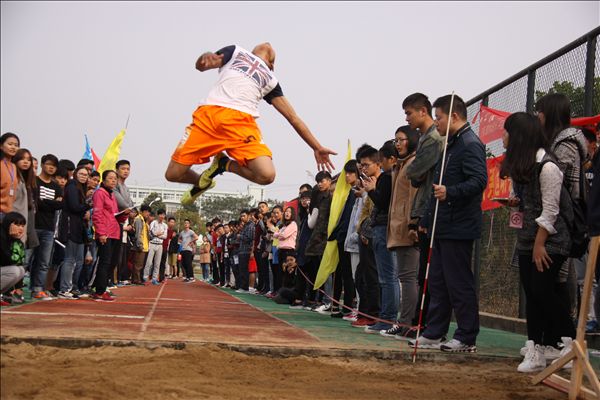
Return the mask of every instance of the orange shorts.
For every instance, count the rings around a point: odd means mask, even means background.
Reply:
[[[188,127],[171,158],[175,162],[185,165],[203,164],[209,162],[211,157],[223,151],[243,166],[247,165],[247,162],[261,156],[272,157],[272,152],[262,141],[262,136],[254,118],[249,114],[232,109],[213,105],[204,105],[197,108],[193,115],[193,122]]]

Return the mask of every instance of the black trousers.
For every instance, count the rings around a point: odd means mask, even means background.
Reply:
[[[299,269],[296,274],[295,292],[298,299],[302,299],[305,304],[315,301],[316,292],[313,288],[316,277],[322,256],[305,256],[306,263],[302,266],[298,266]],[[306,275],[306,278],[303,276]]]
[[[418,295],[417,306],[412,324],[416,327],[419,323],[419,318],[422,300],[423,300],[423,294],[426,271],[428,260],[430,240],[426,234],[418,232],[418,237],[420,254],[419,258],[418,279]],[[422,320],[421,324],[425,327],[427,318],[426,318],[429,306],[430,298],[428,290],[425,294]]]
[[[211,262],[211,275],[213,283],[217,283],[219,279],[219,273],[218,262],[216,259],[212,259]]]
[[[118,280],[121,281],[130,280],[132,275],[128,265],[130,249],[131,246],[128,244],[121,243],[120,248],[120,261],[118,265]]]
[[[221,262],[220,273],[220,283],[223,285],[230,281],[231,271],[231,260],[229,257],[225,258],[225,256]]]
[[[365,245],[362,241],[359,244],[359,263],[356,270],[355,281],[355,285],[360,297],[359,306],[359,312],[375,317],[379,317],[380,305],[380,290],[376,265],[373,251],[369,245]]]
[[[187,250],[180,252],[182,258],[181,262],[182,268],[185,274],[185,277],[189,279],[194,278],[192,260],[193,262],[193,253],[194,252]]]
[[[159,269],[159,281],[164,281],[165,277],[166,259],[167,261],[168,252],[168,248],[166,251],[163,247],[163,251],[161,254],[161,259]]]
[[[116,284],[117,282],[113,282],[115,278],[115,271],[117,272],[116,277],[117,281],[119,278],[119,276],[122,269],[122,264],[121,249],[123,246],[121,239],[120,239],[115,242],[113,251],[116,253],[111,264],[108,279],[109,282]]]
[[[429,283],[430,303],[427,316],[428,324],[422,336],[431,339],[439,339],[447,334],[453,311],[458,325],[453,337],[466,345],[476,345],[476,338],[479,332],[479,322],[478,301],[475,289],[475,284],[471,266],[473,246],[474,240],[454,240],[436,239],[433,246],[429,274]]]
[[[342,290],[343,288],[344,296],[344,306],[353,307],[356,289],[355,288],[354,279],[352,275],[351,258],[350,253],[343,250],[343,243],[338,243],[338,248],[339,262],[334,275],[334,285],[333,296],[334,300],[339,301],[341,296]],[[332,306],[337,309],[337,303]],[[348,308],[343,310],[344,311],[349,312]]]
[[[519,264],[520,276],[526,297],[526,311],[528,339],[533,340],[536,344],[556,346],[563,336],[575,337],[576,333],[569,311],[570,305],[560,293],[556,284],[556,279],[562,265],[565,260],[565,256],[549,254],[552,261],[549,268],[540,273],[532,259],[532,254],[519,255]]]
[[[241,254],[240,252],[239,256],[239,281],[237,285],[238,289],[249,290],[249,275],[248,266],[250,258],[250,254]]]
[[[98,254],[98,262],[95,281],[94,284],[96,293],[101,295],[105,292],[108,284],[109,274],[113,272],[113,267],[119,262],[120,256],[119,251],[120,239],[107,239],[106,244],[101,244],[99,240],[96,241]]]
[[[270,285],[269,266],[268,257],[262,257],[262,255],[256,259],[257,263],[258,273],[258,286],[257,288],[259,291],[264,293],[270,291]]]
[[[275,264],[276,263],[271,263],[271,268],[273,279],[273,292],[276,293],[278,292],[282,285],[282,278],[281,259],[278,259],[279,263]]]

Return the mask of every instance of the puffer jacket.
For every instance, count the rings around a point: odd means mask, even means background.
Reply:
[[[123,222],[127,219],[127,215],[124,214],[114,215],[118,213],[118,208],[116,200],[112,193],[112,190],[109,190],[102,185],[93,195],[93,203],[94,207],[92,217],[96,238],[103,236],[107,236],[107,238],[121,240],[121,229],[119,223]]]

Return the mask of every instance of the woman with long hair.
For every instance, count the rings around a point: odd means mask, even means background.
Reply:
[[[543,128],[547,148],[555,155],[556,163],[563,175],[564,184],[571,195],[572,202],[576,203],[585,198],[588,187],[583,170],[583,164],[587,159],[587,143],[585,137],[579,128],[571,127],[571,104],[568,97],[560,93],[551,93],[540,98],[535,105],[535,110]],[[569,304],[571,317],[577,318],[577,276],[574,265],[573,259],[569,258],[564,261],[557,279],[562,297]]]
[[[78,284],[79,276],[84,260],[84,248],[87,238],[86,222],[90,217],[89,211],[91,207],[90,203],[86,200],[87,182],[90,173],[83,165],[74,170],[74,179],[70,180],[65,187],[64,192],[64,206],[60,221],[60,229],[59,240],[66,246],[65,251],[65,256],[61,266],[60,279],[60,285],[58,297],[68,299],[78,299],[78,294],[75,290],[79,291]]]
[[[284,265],[288,256],[291,255],[295,255],[296,240],[298,232],[298,229],[296,221],[296,213],[294,207],[288,207],[284,210],[281,228],[278,231],[274,232],[273,237],[278,240],[278,257],[282,269],[281,274],[282,287],[292,287],[294,274],[289,272]]]
[[[13,133],[8,132],[0,136],[0,217],[0,223],[5,213],[13,211],[13,204],[17,195],[19,179],[16,166],[12,160],[20,146],[20,141],[17,135]]]
[[[23,208],[23,212],[16,210],[26,217],[27,223],[27,228],[23,239],[26,246],[26,253],[31,253],[39,243],[35,229],[35,214],[36,210],[35,197],[35,191],[37,188],[36,175],[33,166],[33,157],[28,149],[20,148],[12,159],[17,168],[19,179],[23,184],[25,192],[20,191],[21,195],[26,197],[22,201],[26,204]],[[30,258],[29,254],[26,259]]]
[[[24,216],[26,220],[26,226],[25,231],[21,239],[25,246],[25,265],[28,265],[34,250],[39,244],[39,242],[35,228],[35,213],[36,209],[35,200],[35,191],[37,187],[36,178],[32,162],[32,155],[28,149],[20,148],[16,153],[12,159],[17,168],[18,188],[13,206],[13,210]],[[24,283],[20,280],[15,286],[13,293],[13,302],[21,304],[24,300],[22,288]]]
[[[569,351],[571,339],[575,334],[574,326],[569,314],[568,304],[565,303],[557,290],[556,280],[562,264],[567,258],[570,251],[570,236],[566,221],[570,220],[573,213],[568,193],[562,184],[563,175],[554,156],[548,149],[541,125],[537,118],[526,113],[515,113],[508,117],[505,123],[507,149],[501,169],[501,177],[511,177],[516,197],[509,199],[509,205],[518,206],[522,215],[522,226],[517,233],[517,249],[519,260],[520,277],[526,296],[526,311],[528,338],[524,351],[524,359],[518,368],[518,372],[533,372],[546,368],[546,358],[557,358],[560,352],[556,348],[559,340],[565,344],[565,351]]]

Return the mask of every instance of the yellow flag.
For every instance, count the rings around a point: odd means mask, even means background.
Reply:
[[[123,138],[125,134],[125,130],[122,130],[113,140],[109,146],[101,160],[100,164],[98,168],[98,172],[102,175],[103,171],[108,170],[115,169],[115,165],[119,158]]]
[[[344,206],[351,188],[346,181],[343,172],[338,177],[331,204],[327,232],[328,237],[336,226],[343,211]],[[321,287],[332,273],[336,270],[339,260],[337,240],[327,242],[314,285],[314,289]],[[352,157],[351,152],[351,144],[349,140],[346,159],[345,163],[349,161]]]

